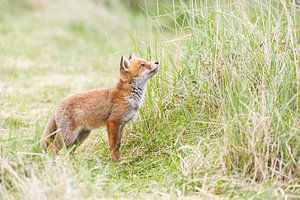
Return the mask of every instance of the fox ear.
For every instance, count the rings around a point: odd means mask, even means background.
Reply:
[[[136,58],[136,55],[133,53],[131,53],[129,57],[129,60],[133,59],[131,58]]]
[[[120,70],[123,70],[128,71],[129,66],[129,62],[128,59],[123,56],[121,58],[120,66]]]

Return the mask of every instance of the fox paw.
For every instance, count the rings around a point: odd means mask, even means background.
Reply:
[[[111,159],[114,161],[119,161],[120,159],[120,154],[118,153],[112,153],[111,155]]]

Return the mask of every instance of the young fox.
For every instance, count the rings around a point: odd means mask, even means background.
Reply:
[[[159,61],[148,62],[131,54],[129,58],[121,57],[120,68],[120,79],[116,87],[111,89],[100,89],[74,94],[61,101],[55,111],[54,116],[50,119],[43,132],[41,140],[41,147],[46,151],[50,144],[55,148],[56,154],[62,147],[62,140],[68,149],[78,142],[81,142],[87,138],[91,130],[106,125],[108,134],[109,146],[110,153],[112,160],[117,161],[121,158],[119,153],[121,134],[123,128],[125,124],[136,117],[138,113],[138,110],[142,105],[148,80],[159,71]]]

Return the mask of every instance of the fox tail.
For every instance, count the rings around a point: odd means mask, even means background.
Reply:
[[[42,135],[41,137],[40,144],[41,147],[45,152],[50,144],[51,140],[53,140],[55,136],[56,132],[55,132],[57,129],[56,120],[55,122],[55,117],[53,116],[47,123],[47,125],[46,125]]]

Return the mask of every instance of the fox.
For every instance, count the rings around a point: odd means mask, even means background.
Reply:
[[[47,152],[51,145],[56,155],[61,150],[64,144],[67,149],[76,148],[77,143],[79,146],[90,134],[92,130],[106,125],[108,137],[108,145],[110,156],[113,161],[120,161],[121,134],[125,125],[136,118],[145,98],[145,93],[147,84],[150,78],[158,72],[159,68],[159,61],[147,61],[138,57],[133,53],[127,58],[122,55],[119,70],[119,81],[115,87],[107,89],[97,89],[76,93],[65,98],[58,104],[52,116],[46,125],[42,134],[40,142],[41,149]]]

